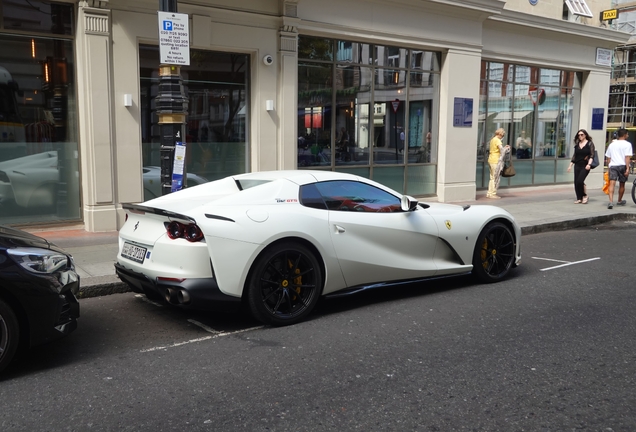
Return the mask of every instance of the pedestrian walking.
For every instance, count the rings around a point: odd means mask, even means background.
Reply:
[[[501,172],[503,168],[503,159],[506,153],[510,151],[510,146],[508,145],[503,146],[502,139],[505,135],[505,131],[502,127],[496,130],[494,135],[490,142],[488,162],[490,170],[490,177],[489,186],[486,198],[497,199],[501,198],[496,194],[500,183]]]
[[[588,204],[588,196],[586,190],[585,180],[590,171],[594,155],[595,148],[591,138],[585,129],[580,129],[577,133],[574,139],[574,153],[572,157],[571,162],[567,170],[569,173],[574,165],[574,186],[576,197],[575,204]]]
[[[614,190],[617,179],[619,184],[617,205],[622,206],[626,204],[626,201],[622,199],[625,189],[625,184],[628,178],[630,161],[633,154],[632,144],[626,140],[628,133],[627,129],[622,128],[617,131],[617,139],[611,142],[606,151],[605,155],[608,166],[609,174],[609,200],[608,209],[612,209],[614,205],[613,202]]]

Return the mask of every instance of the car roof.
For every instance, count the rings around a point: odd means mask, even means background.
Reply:
[[[348,180],[360,180],[359,177],[351,174],[345,173],[317,170],[283,170],[279,171],[267,171],[255,172],[237,175],[232,177],[236,180],[256,180],[273,181],[281,179],[285,179],[292,182],[300,185],[312,183],[319,181]]]

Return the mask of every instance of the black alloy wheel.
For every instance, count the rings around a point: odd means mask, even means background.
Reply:
[[[9,305],[0,299],[0,372],[7,367],[13,358],[18,347],[19,341],[19,328],[17,319],[13,311],[9,306]]]
[[[514,261],[515,255],[515,243],[513,235],[511,231],[505,224],[498,222],[494,222],[489,224],[483,229],[478,238],[473,256],[473,274],[481,281],[487,283],[495,282],[504,278],[508,273]]]
[[[272,325],[289,325],[303,320],[314,308],[322,292],[323,284],[323,278],[320,264],[313,252],[303,245],[290,242],[286,242],[275,245],[263,253],[256,261],[249,277],[247,288],[247,302],[252,315],[261,322]]]
[[[631,194],[633,202],[636,204],[636,178],[633,183]]]

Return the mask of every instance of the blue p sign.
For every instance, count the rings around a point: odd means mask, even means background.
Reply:
[[[173,29],[172,21],[168,21],[167,20],[163,21],[163,30],[170,31],[174,30]]]

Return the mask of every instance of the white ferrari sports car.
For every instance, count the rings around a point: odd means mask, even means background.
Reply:
[[[520,262],[520,228],[509,213],[499,207],[420,203],[371,180],[348,174],[325,171],[299,170],[260,172],[232,176],[150,200],[142,204],[125,204],[126,221],[120,232],[116,272],[134,291],[184,307],[212,310],[217,307],[246,305],[255,318],[267,324],[284,325],[295,323],[308,317],[320,297],[350,294],[369,288],[444,276],[472,273],[482,282],[497,282]]]

